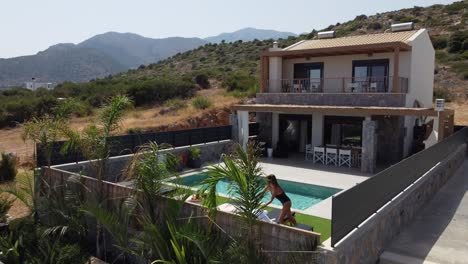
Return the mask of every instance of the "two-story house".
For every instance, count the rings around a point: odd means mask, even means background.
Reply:
[[[336,38],[334,32],[320,32],[317,39],[303,40],[285,48],[279,48],[276,44],[261,55],[261,90],[256,96],[256,104],[234,105],[233,110],[237,111],[238,120],[239,142],[246,144],[248,137],[249,112],[255,112],[260,132],[259,137],[274,149],[281,147],[282,151],[299,152],[306,152],[306,146],[344,146],[359,149],[359,165],[364,172],[374,172],[377,164],[392,164],[411,154],[415,137],[414,129],[434,118],[434,130],[439,130],[437,118],[440,114],[433,109],[433,90],[435,54],[428,32],[424,29],[414,30],[412,24],[403,25],[399,24],[385,33],[354,36]],[[453,120],[453,112],[445,111],[444,119]],[[440,130],[438,136],[443,137]]]

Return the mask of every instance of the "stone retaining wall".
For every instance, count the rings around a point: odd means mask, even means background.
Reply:
[[[374,106],[397,107],[401,107],[405,106],[405,102],[406,94],[400,93],[325,93],[256,93],[256,104],[284,104],[307,105],[317,105],[340,106]]]
[[[320,234],[291,227],[288,226],[258,221],[253,231],[257,234],[262,250],[271,251],[293,251],[302,250],[311,252],[315,250],[320,241]],[[69,177],[78,177],[80,183],[90,191],[97,190],[98,182],[95,178],[85,176],[55,168],[48,168],[44,167],[42,177],[47,184],[41,186],[42,193],[47,193],[45,187],[65,186]],[[245,227],[245,223],[243,218],[235,214],[219,211],[216,216],[215,222],[229,235],[235,237],[239,234],[239,230]],[[184,202],[179,218],[190,217],[195,217],[193,221],[204,227],[209,226],[208,212],[206,208],[196,204]],[[135,189],[110,182],[103,182],[103,196],[108,198],[107,200],[123,199],[133,193]],[[166,197],[161,197],[158,200],[158,211],[156,217],[158,219],[165,207],[166,208],[176,201]],[[289,256],[283,254],[272,254],[269,262],[276,263],[285,263]],[[308,258],[303,258],[297,263],[311,263]]]
[[[437,192],[449,179],[463,163],[466,156],[467,146],[464,144],[455,149],[453,153],[434,167],[419,179],[394,198],[377,212],[365,221],[334,248],[324,248],[323,254],[325,257],[321,263],[376,263],[380,255],[389,244],[395,236],[401,232],[403,228],[407,226],[418,212]]]
[[[230,139],[224,141],[207,143],[203,144],[193,145],[193,147],[197,147],[201,149],[201,158],[203,164],[218,162],[220,159],[222,153],[228,153],[233,143]],[[130,154],[128,155],[118,156],[109,158],[107,171],[106,180],[116,183],[121,176],[126,167],[134,156],[134,154]],[[93,177],[95,174],[93,171],[93,162],[89,161],[84,161],[82,162],[65,164],[52,167],[55,168],[66,171]],[[177,156],[181,153],[188,153],[189,146],[184,146],[160,151],[161,154],[170,152]]]

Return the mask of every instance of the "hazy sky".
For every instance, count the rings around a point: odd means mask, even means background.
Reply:
[[[395,10],[415,6],[427,6],[438,3],[443,4],[454,2],[450,0],[286,0],[165,0],[45,0],[4,0],[1,4],[0,27],[0,58],[34,54],[56,43],[78,43],[92,36],[109,31],[126,32],[133,32],[147,37],[158,38],[172,36],[197,37],[205,37],[233,31],[246,27],[252,27],[301,33],[323,28],[329,25],[349,20],[360,14],[370,15],[375,13]]]

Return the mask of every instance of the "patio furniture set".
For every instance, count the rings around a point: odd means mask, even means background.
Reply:
[[[359,147],[339,146],[335,145],[317,146],[313,147],[312,145],[308,144],[306,147],[305,160],[311,160],[315,163],[320,163],[326,165],[342,166],[353,167],[359,167],[360,163],[362,149]]]

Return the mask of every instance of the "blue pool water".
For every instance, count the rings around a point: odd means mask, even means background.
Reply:
[[[300,183],[282,180],[277,180],[292,202],[292,208],[300,210],[304,210],[342,190],[340,189],[315,185]],[[179,178],[173,181],[179,184],[200,189],[201,185],[200,182],[206,178],[207,174],[197,174]],[[217,188],[218,193],[229,195],[229,181],[222,181],[218,183]],[[270,192],[267,192],[264,198],[263,197],[264,202],[268,202],[271,197]],[[281,206],[281,204],[276,198],[272,203],[275,205]]]

